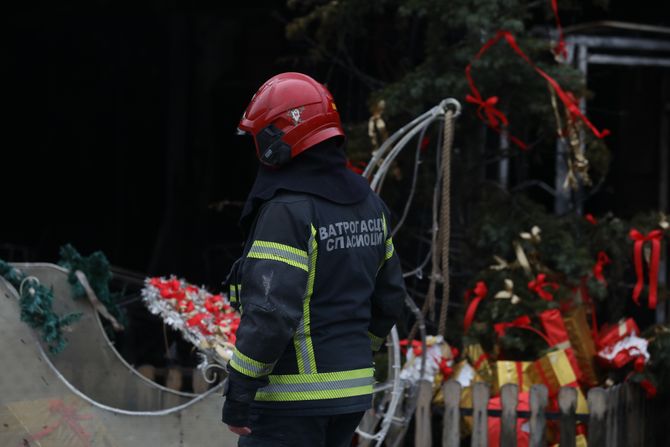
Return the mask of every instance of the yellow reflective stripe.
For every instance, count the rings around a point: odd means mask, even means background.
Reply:
[[[293,254],[297,256],[306,262],[308,257],[308,255],[306,251],[287,245],[269,241],[255,240],[252,245],[252,249],[255,247],[261,247],[281,250],[286,251]]]
[[[269,384],[259,389],[254,397],[258,401],[296,401],[329,399],[371,394],[373,390],[374,368],[365,368],[356,370],[325,373],[284,375],[269,375]]]
[[[383,230],[384,238],[388,237],[387,236],[387,225],[384,213],[382,213],[382,218]]]
[[[303,315],[295,334],[294,341],[299,372],[302,374],[313,374],[317,372],[316,363],[311,335],[310,318],[310,304],[314,286],[318,248],[318,244],[316,240],[317,229],[311,224],[311,236],[308,244],[309,254],[309,260],[308,279],[304,298],[303,299]]]
[[[253,359],[243,354],[235,347],[230,363],[231,367],[232,367],[239,372],[247,376],[255,378],[268,375],[274,367],[274,363],[264,363]]]
[[[385,340],[384,338],[376,336],[376,335],[368,331],[368,335],[371,341],[371,347],[373,351],[376,351],[380,349],[383,344]]]
[[[275,375],[269,375],[269,384],[294,384],[319,383],[341,381],[351,379],[370,378],[374,376],[374,368],[363,368],[361,369],[332,372],[308,374],[297,374]]]
[[[337,390],[311,391],[283,392],[270,392],[258,391],[255,396],[255,400],[260,401],[282,402],[287,401],[298,401],[319,400],[341,398],[351,397],[365,395],[369,395],[373,393],[373,384]]]
[[[393,256],[394,250],[394,246],[393,242],[391,238],[390,237],[387,241],[386,239],[385,248],[385,256],[384,261],[385,261],[389,259]]]
[[[308,257],[305,251],[288,245],[267,241],[257,240],[253,242],[247,257],[262,259],[276,260],[301,269],[308,272]]]
[[[241,284],[230,284],[229,289],[229,300],[231,303],[235,303],[239,300],[239,296],[241,289]]]
[[[274,402],[291,401],[299,401],[318,400],[342,398],[373,394],[373,384],[360,386],[336,390],[306,391],[268,392],[258,391],[255,396],[255,400],[260,401],[270,401]]]

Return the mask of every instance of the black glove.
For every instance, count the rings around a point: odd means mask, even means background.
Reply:
[[[238,427],[249,427],[249,421],[250,405],[247,403],[234,400],[230,398],[226,398],[222,411],[222,422],[228,425]]]
[[[228,425],[239,427],[247,427],[249,423],[250,406],[253,401],[257,389],[267,383],[267,378],[249,379],[229,368],[229,375],[225,380],[223,387],[223,394],[226,398],[222,411],[222,421]]]

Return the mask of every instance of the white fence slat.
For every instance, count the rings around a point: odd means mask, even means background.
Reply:
[[[474,383],[472,392],[473,396],[473,425],[471,441],[471,447],[488,447],[488,415],[487,413],[490,390],[489,384],[481,382]]]
[[[530,392],[530,409],[531,413],[530,422],[530,440],[529,447],[546,447],[546,415],[545,413],[548,401],[548,392],[546,386],[542,385],[532,385]]]
[[[619,439],[619,394],[620,386],[616,385],[608,389],[607,394],[607,408],[606,419],[607,423],[606,440],[606,447],[620,447]]]
[[[432,391],[432,382],[424,380],[420,380],[419,385],[419,392],[417,405],[415,415],[415,441],[414,445],[417,447],[432,447],[431,417],[431,406],[433,394]]]
[[[501,428],[501,432],[500,441],[502,446],[509,447],[517,447],[517,432],[516,434],[517,425],[518,386],[512,383],[504,385],[501,389],[501,401],[502,405]]]
[[[460,447],[460,405],[461,387],[460,383],[454,380],[448,380],[442,387],[445,409],[443,421],[442,447]]]
[[[588,395],[589,420],[588,427],[588,447],[606,447],[607,428],[606,424],[607,408],[607,392],[604,388],[597,387],[589,390]]]
[[[560,417],[560,443],[561,447],[576,447],[576,418],[575,413],[577,402],[577,390],[572,387],[562,387],[559,391],[558,399],[561,416]]]

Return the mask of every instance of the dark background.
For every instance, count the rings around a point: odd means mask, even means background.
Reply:
[[[2,206],[0,234],[0,258],[16,261],[30,260],[51,261],[58,259],[58,248],[69,241],[84,254],[101,249],[113,264],[144,274],[159,275],[175,274],[216,288],[239,252],[242,236],[235,223],[256,170],[252,141],[235,136],[236,123],[253,93],[264,80],[281,71],[303,71],[330,85],[345,121],[366,120],[366,104],[359,104],[350,79],[330,65],[307,64],[304,57],[308,44],[286,41],[284,27],[291,14],[281,1],[246,1],[186,12],[156,6],[124,10],[105,1],[83,6],[74,2],[9,13],[5,16],[2,105],[4,109],[0,171]],[[614,156],[608,184],[585,211],[602,212],[611,210],[623,216],[657,207],[659,118],[669,99],[667,69],[600,67],[591,71],[589,85],[596,95],[589,105],[591,119],[614,132],[608,140]],[[564,16],[564,24],[606,19],[667,25],[668,15],[659,10],[614,0],[608,12],[595,8],[578,17]]]

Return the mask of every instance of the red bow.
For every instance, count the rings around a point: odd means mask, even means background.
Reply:
[[[651,257],[649,265],[649,295],[648,306],[651,310],[656,308],[657,298],[658,279],[660,256],[661,241],[663,237],[663,230],[654,230],[645,235],[634,229],[630,229],[629,236],[634,242],[634,261],[637,278],[637,282],[633,292],[633,300],[639,306],[639,297],[642,291],[644,284],[642,258],[642,248],[645,242],[649,241],[652,245],[651,252]]]
[[[507,121],[503,113],[493,107],[497,102],[497,97],[491,97],[484,101],[471,76],[471,66],[473,61],[480,59],[485,52],[502,39],[507,43],[518,56],[534,69],[536,73],[546,80],[565,106],[572,120],[580,120],[599,138],[603,138],[609,134],[608,130],[599,131],[582,112],[575,97],[568,92],[564,91],[560,85],[550,76],[531,61],[518,45],[513,35],[509,31],[500,30],[482,46],[471,62],[466,66],[465,73],[471,93],[465,100],[478,105],[478,116],[482,119],[482,108],[486,116],[485,124],[497,132],[501,133],[500,124],[506,125]],[[510,140],[522,149],[527,149],[527,145],[516,137],[510,136]],[[565,46],[562,42],[562,30],[559,34],[559,43],[556,51],[563,52]]]
[[[477,308],[480,303],[485,297],[488,292],[487,286],[483,281],[479,281],[473,289],[467,291],[464,298],[467,306],[468,306],[466,312],[464,319],[464,330],[466,333],[473,321]],[[474,294],[475,298],[470,301],[470,297]]]
[[[420,356],[422,353],[422,342],[418,340],[412,340],[411,345],[413,352],[416,357]],[[409,340],[406,339],[399,341],[399,345],[403,348],[403,353],[405,353],[409,344]]]
[[[603,275],[603,270],[604,266],[610,264],[611,260],[603,250],[598,253],[597,261],[593,268],[593,274],[596,279],[601,282],[606,284],[606,281]]]
[[[445,380],[445,381],[451,376],[453,372],[453,368],[452,368],[448,365],[448,361],[445,357],[441,357],[440,362],[436,358],[435,361],[439,368],[443,376],[443,380]]]
[[[559,288],[558,284],[554,282],[550,282],[546,281],[546,274],[542,273],[537,275],[536,279],[529,282],[528,284],[528,288],[536,293],[543,299],[547,301],[553,301],[554,297],[546,288],[550,288],[555,291]]]
[[[508,124],[508,120],[505,114],[494,106],[498,103],[499,98],[495,96],[490,97],[484,101],[479,92],[480,91],[474,90],[475,96],[468,94],[466,96],[466,101],[478,106],[477,113],[478,117],[487,124],[490,128],[498,128],[501,124],[506,126]]]

